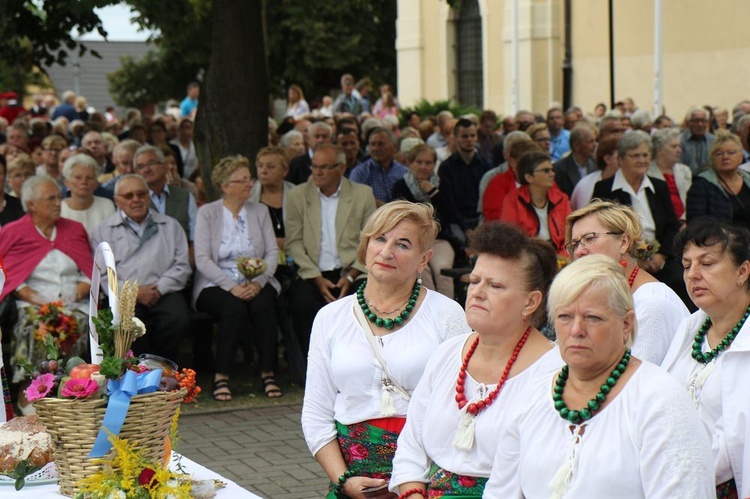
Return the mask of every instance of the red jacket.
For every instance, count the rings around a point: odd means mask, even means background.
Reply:
[[[525,230],[530,237],[538,236],[539,230],[539,220],[532,204],[528,186],[524,185],[514,191],[507,194],[504,199],[502,211],[501,220],[513,223]],[[552,243],[558,252],[567,255],[564,248],[565,242],[565,222],[567,215],[572,212],[568,196],[555,185],[548,192],[548,225]]]
[[[482,204],[483,215],[485,221],[500,220],[503,206],[503,202],[507,194],[517,189],[515,173],[511,168],[505,172],[494,177],[487,186],[483,195]]]

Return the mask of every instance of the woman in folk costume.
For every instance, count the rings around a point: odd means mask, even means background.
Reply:
[[[411,393],[416,386],[428,361],[440,344],[450,338],[470,332],[461,308],[456,302],[421,286],[419,276],[429,261],[433,242],[438,231],[431,206],[400,201],[396,201],[383,206],[370,217],[362,233],[358,256],[367,268],[367,280],[358,285],[355,295],[339,299],[323,308],[316,316],[312,331],[304,404],[302,412],[302,427],[308,446],[331,480],[328,498],[341,497],[362,498],[369,488],[383,488],[390,476],[397,438],[403,427]]]
[[[665,370],[631,355],[630,347],[637,331],[632,294],[620,263],[609,256],[591,255],[574,262],[561,271],[550,288],[548,303],[550,322],[554,324],[559,351],[565,363],[562,369],[536,381],[525,393],[526,399],[507,412],[498,438],[500,442],[484,497],[503,499],[560,499],[564,498],[659,499],[683,498],[706,499],[715,497],[710,441],[684,389]]]
[[[405,430],[399,438],[390,488],[404,498],[447,496],[461,498],[480,498],[491,471],[494,456],[500,441],[498,437],[508,408],[528,403],[527,385],[537,378],[551,373],[563,365],[558,350],[535,327],[542,322],[546,294],[557,269],[555,250],[550,244],[527,236],[521,229],[510,224],[494,222],[479,227],[471,239],[471,250],[479,256],[471,273],[466,305],[466,318],[474,333],[449,340],[440,346],[430,360],[410,403]]]

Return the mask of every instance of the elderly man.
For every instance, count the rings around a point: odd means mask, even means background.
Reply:
[[[195,198],[188,191],[176,186],[167,185],[167,167],[164,155],[159,148],[148,145],[140,147],[135,153],[133,160],[135,173],[141,175],[147,183],[151,201],[151,208],[158,213],[167,215],[177,220],[183,229],[192,250],[192,243],[194,236],[197,207]]]
[[[446,130],[446,124],[454,119],[453,115],[449,110],[445,110],[438,113],[437,117],[438,125],[438,130],[430,135],[426,141],[426,143],[436,150],[448,146],[447,136],[451,133]]]
[[[395,140],[391,132],[383,128],[374,128],[369,135],[369,143],[370,159],[360,164],[351,172],[349,179],[355,182],[368,185],[372,188],[378,207],[392,200],[393,185],[409,171],[407,167],[395,160]]]
[[[457,209],[457,222],[462,232],[466,235],[478,225],[480,217],[480,211],[479,185],[482,178],[491,168],[491,164],[479,155],[476,150],[477,138],[477,127],[470,121],[466,119],[460,119],[456,124],[454,130],[457,151],[442,163],[439,170],[440,188],[449,203]]]
[[[506,133],[503,142],[503,162],[487,171],[482,177],[479,184],[479,200],[478,211],[483,215],[484,196],[486,188],[495,177],[509,170],[509,162],[510,158],[509,153],[514,143],[522,141],[533,142],[528,134],[518,130]]]
[[[596,170],[596,166],[594,158],[597,144],[596,134],[591,125],[583,122],[576,125],[570,133],[570,142],[571,154],[554,163],[555,176],[555,180],[559,188],[570,198],[577,183],[586,175]]]
[[[109,242],[117,265],[118,285],[127,280],[139,282],[135,315],[146,324],[147,334],[132,344],[135,354],[151,353],[176,361],[181,338],[190,326],[188,305],[182,292],[191,276],[191,269],[188,259],[188,245],[184,232],[176,220],[149,209],[149,188],[142,176],[131,174],[120,176],[115,187],[115,200],[118,211],[94,228],[90,236],[91,245],[94,250],[102,241]]]
[[[517,125],[517,129],[521,131],[526,131],[527,128],[536,123],[535,115],[529,111],[525,110],[519,110],[515,116],[515,121]]]
[[[328,143],[332,143],[333,139],[333,131],[330,125],[324,122],[320,121],[308,126],[305,132],[305,138],[308,149],[306,154],[302,154],[296,157],[291,160],[286,180],[298,185],[307,182],[311,173],[311,168],[310,168],[313,151],[318,144]]]
[[[348,294],[356,277],[366,269],[358,262],[356,254],[361,230],[369,217],[375,211],[375,199],[370,187],[352,182],[343,177],[346,166],[345,152],[336,145],[322,144],[316,147],[312,161],[312,181],[296,187],[288,195],[287,204],[284,211],[287,255],[293,258],[300,278],[290,290],[294,326],[304,351],[308,350],[310,332],[315,315],[324,305]]]
[[[606,116],[599,122],[599,130],[598,141],[601,142],[606,138],[612,136],[619,138],[624,134],[626,130],[621,121],[618,117],[610,116]]]
[[[563,111],[558,107],[553,107],[548,110],[547,117],[547,123],[551,137],[550,155],[553,162],[559,160],[570,151],[570,132],[563,127],[564,123]]]
[[[98,179],[102,189],[114,194],[115,185],[120,176],[127,174],[133,173],[133,160],[135,153],[141,146],[141,144],[131,139],[127,139],[115,145],[112,155],[113,162],[115,165],[115,171],[100,175]]]
[[[680,138],[682,149],[681,163],[688,165],[694,174],[705,168],[709,165],[709,153],[711,145],[716,139],[715,135],[709,133],[709,116],[708,111],[700,107],[691,107],[686,114],[687,129],[681,133]]]
[[[108,173],[115,170],[115,166],[107,156],[107,147],[100,133],[95,131],[90,131],[85,134],[82,139],[81,144],[95,160],[99,166],[99,174]]]
[[[333,104],[333,112],[335,115],[346,114],[357,116],[362,113],[362,105],[360,100],[353,94],[354,86],[354,77],[350,74],[343,74],[340,81],[341,87],[341,93],[336,99]]]

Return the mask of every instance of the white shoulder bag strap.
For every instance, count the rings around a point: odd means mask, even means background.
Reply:
[[[408,391],[399,384],[392,375],[382,354],[380,346],[377,342],[361,309],[354,303],[353,308],[354,314],[357,319],[370,346],[383,371],[383,376],[381,380],[382,387],[381,404],[381,413],[385,416],[393,416],[396,412],[392,392],[398,393],[402,398],[408,402],[411,397]]]

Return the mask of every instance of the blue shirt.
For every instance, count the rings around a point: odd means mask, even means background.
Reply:
[[[181,117],[189,117],[198,104],[198,99],[192,99],[189,97],[185,97],[181,103],[180,102],[180,107]]]
[[[392,200],[393,185],[405,175],[409,171],[407,167],[394,160],[387,171],[383,169],[380,165],[370,158],[366,161],[356,166],[352,171],[349,177],[351,181],[370,186],[373,190],[375,198],[384,202],[388,202]]]
[[[561,129],[557,136],[551,136],[550,154],[553,163],[563,157],[566,153],[570,151],[570,132],[565,129]]]

